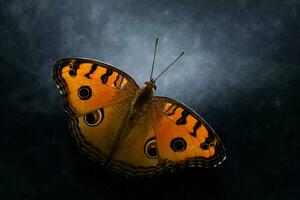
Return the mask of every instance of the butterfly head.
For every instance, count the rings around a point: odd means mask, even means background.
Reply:
[[[142,87],[146,90],[152,91],[152,92],[156,91],[157,87],[156,88],[155,81],[153,80],[149,80],[151,81],[148,81],[144,83],[144,87]]]

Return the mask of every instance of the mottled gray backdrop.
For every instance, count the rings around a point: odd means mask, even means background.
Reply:
[[[111,1],[107,0],[73,1],[44,0],[34,1],[11,0],[1,1],[0,8],[1,107],[2,123],[0,154],[0,199],[88,199],[92,198],[103,199],[150,198],[181,199],[294,199],[300,198],[299,173],[299,144],[300,38],[300,3],[296,0],[270,1],[266,0],[260,1],[241,0],[229,1],[191,1],[169,0],[157,1],[135,0]],[[150,179],[126,179],[94,164],[79,154],[69,134],[66,115],[62,110],[62,99],[52,79],[52,66],[56,59],[67,57],[87,57],[111,63],[130,74],[140,85],[149,79],[154,47],[154,41],[157,35],[160,39],[155,71],[156,75],[182,51],[186,52],[180,61],[157,81],[158,94],[174,98],[190,106],[203,116],[215,129],[227,149],[227,160],[220,166],[215,169],[191,169]]]

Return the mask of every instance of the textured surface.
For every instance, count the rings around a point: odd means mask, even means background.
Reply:
[[[0,175],[0,199],[93,199],[118,199],[147,197],[173,199],[293,199],[299,198],[299,154],[299,106],[300,48],[299,2],[295,0],[273,1],[250,1],[244,0],[227,2],[223,1],[161,1],[157,2],[143,1],[88,1],[71,0],[62,2],[57,0],[21,1],[1,1],[0,12],[1,104]],[[227,159],[220,167],[211,170],[203,169],[191,169],[151,179],[125,179],[103,168],[99,168],[79,154],[69,133],[67,116],[62,110],[62,99],[56,87],[51,74],[53,63],[59,58],[76,56],[93,58],[111,63],[130,74],[140,85],[149,79],[154,46],[154,39],[157,34],[160,38],[155,76],[184,49],[185,55],[172,69],[157,82],[158,94],[179,100],[195,110],[211,124],[222,141],[227,151]]]

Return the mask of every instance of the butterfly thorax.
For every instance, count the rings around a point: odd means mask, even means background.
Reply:
[[[136,93],[136,94],[132,103],[131,112],[131,114],[137,114],[135,113],[141,114],[147,112],[149,106],[149,102],[150,102],[154,94],[155,88],[156,87],[153,81],[151,81],[145,83],[144,87],[140,88]]]

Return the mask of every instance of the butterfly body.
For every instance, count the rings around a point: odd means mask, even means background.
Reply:
[[[64,98],[64,108],[70,116],[70,126],[73,136],[82,152],[98,163],[107,166],[111,169],[127,176],[152,176],[171,169],[176,169],[193,166],[212,167],[221,163],[225,158],[225,150],[220,140],[207,122],[191,109],[178,101],[165,97],[154,96],[155,87],[155,80],[151,79],[141,89],[129,75],[114,66],[95,60],[79,58],[65,58],[56,62],[53,71],[53,76]]]
[[[137,91],[134,99],[132,103],[131,112],[130,114],[138,114],[147,112],[149,108],[150,103],[154,95],[154,86],[155,86],[153,82],[146,82],[144,86],[145,87],[143,87]]]

